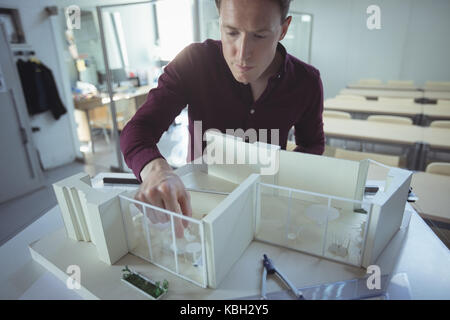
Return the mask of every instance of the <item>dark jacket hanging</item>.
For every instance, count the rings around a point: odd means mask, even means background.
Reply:
[[[19,73],[28,111],[30,115],[38,114],[50,110],[52,113],[55,119],[59,119],[61,115],[65,114],[67,111],[60,98],[53,75],[51,70],[43,64],[30,61],[24,61],[20,58],[17,62],[17,66]]]

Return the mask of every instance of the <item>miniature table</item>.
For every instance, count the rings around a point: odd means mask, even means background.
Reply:
[[[30,298],[39,299],[44,298],[74,299],[82,297],[86,299],[146,299],[140,293],[125,285],[120,280],[122,266],[127,265],[155,280],[167,279],[170,284],[166,299],[231,299],[259,294],[262,269],[262,256],[265,252],[298,288],[319,284],[364,277],[365,270],[256,241],[252,243],[237,262],[217,289],[204,289],[177,277],[131,254],[125,256],[114,265],[110,266],[98,260],[96,249],[91,243],[73,241],[66,237],[59,207],[55,207],[0,248],[0,254],[3,272],[0,276],[0,297],[4,299]],[[377,261],[383,274],[407,273],[410,285],[412,299],[450,299],[450,252],[408,203],[405,210],[411,217],[409,228],[399,230]],[[66,272],[68,266],[76,264],[81,267],[81,289],[70,290],[65,287],[66,279],[70,276]],[[278,291],[285,288],[278,282],[270,281],[267,288],[268,292]],[[33,257],[39,264],[31,259],[30,252]],[[30,250],[26,247],[30,243]]]

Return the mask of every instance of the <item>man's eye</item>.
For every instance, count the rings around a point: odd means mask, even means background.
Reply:
[[[226,33],[231,36],[235,36],[239,33],[233,32],[229,32],[231,33]]]
[[[264,39],[265,37],[266,36],[256,35],[254,36],[259,39]]]

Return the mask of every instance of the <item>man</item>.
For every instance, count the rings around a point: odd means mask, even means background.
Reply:
[[[126,126],[121,135],[121,148],[127,164],[142,183],[136,199],[188,216],[192,215],[189,195],[182,182],[159,152],[156,144],[178,114],[188,105],[190,139],[189,156],[192,161],[196,153],[193,128],[194,121],[202,121],[202,131],[214,128],[223,132],[227,129],[275,129],[279,131],[280,146],[285,149],[290,128],[295,127],[296,151],[322,154],[324,149],[324,138],[322,117],[323,105],[323,91],[319,71],[289,55],[279,42],[286,35],[292,17],[287,17],[290,0],[216,0],[220,18],[221,41],[208,40],[202,43],[191,44],[167,65],[158,82],[158,87],[150,91],[146,101]],[[167,214],[155,213],[149,218],[155,223],[168,221]],[[177,237],[183,236],[183,225],[178,221],[174,224]],[[203,132],[195,135],[201,139]]]

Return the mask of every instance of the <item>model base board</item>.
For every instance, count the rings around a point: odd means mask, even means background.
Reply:
[[[129,252],[201,287],[217,288],[254,239],[357,267],[366,267],[375,261],[400,228],[412,173],[401,169],[389,169],[384,187],[371,199],[363,198],[370,160],[358,162],[284,151],[269,145],[259,144],[251,145],[233,137],[214,134],[215,149],[235,142],[242,152],[268,150],[279,164],[278,170],[268,175],[263,175],[263,165],[189,164],[175,171],[190,191],[193,216],[189,217],[134,200],[135,190],[103,190],[91,187],[87,175],[79,174],[54,184],[69,239],[93,243],[97,247],[99,258],[108,264],[113,265]],[[185,219],[189,225],[182,238],[176,238],[174,230],[174,219]],[[153,223],[150,215],[152,210],[167,215],[167,224]]]

